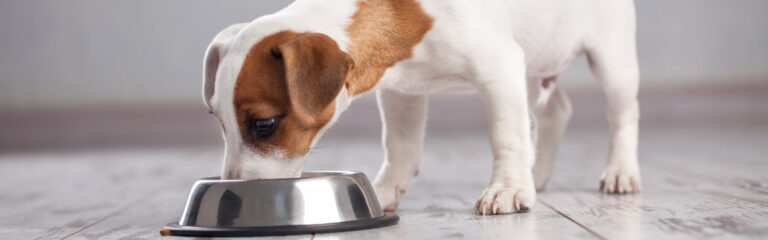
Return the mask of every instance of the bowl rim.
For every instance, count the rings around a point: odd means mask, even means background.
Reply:
[[[342,176],[350,176],[359,175],[366,176],[363,172],[359,171],[336,171],[324,170],[322,171],[314,171],[302,172],[302,176],[297,178],[281,178],[259,179],[221,179],[221,176],[214,176],[202,178],[198,179],[197,182],[229,183],[256,182],[266,182],[289,181],[298,181],[307,179],[330,178]],[[316,176],[304,176],[304,174],[323,174]]]
[[[265,226],[237,227],[208,227],[181,225],[176,222],[169,223],[165,227],[170,235],[181,236],[212,237],[238,237],[261,236],[272,236],[293,235],[323,233],[341,232],[361,230],[385,227],[395,225],[399,222],[399,216],[394,213],[385,213],[384,215],[376,218],[355,220],[321,224],[295,225]]]

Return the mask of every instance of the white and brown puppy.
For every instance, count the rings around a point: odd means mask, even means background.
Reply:
[[[634,4],[632,0],[492,0],[488,1],[398,0],[298,0],[279,12],[261,17],[249,23],[235,24],[225,29],[215,37],[206,54],[204,76],[204,101],[222,124],[225,143],[223,177],[227,179],[255,179],[299,177],[308,151],[356,97],[367,92],[376,91],[384,125],[385,160],[374,184],[380,203],[393,211],[411,177],[417,172],[422,153],[426,114],[426,95],[439,92],[479,92],[487,106],[491,145],[494,159],[490,183],[474,207],[479,214],[501,214],[527,211],[535,202],[536,186],[541,187],[547,182],[557,147],[571,114],[570,103],[563,91],[555,85],[555,78],[578,55],[587,54],[592,71],[602,86],[609,102],[608,117],[611,128],[610,157],[601,177],[601,188],[608,193],[636,192],[641,188],[637,158],[638,122],[638,67],[636,55]]]

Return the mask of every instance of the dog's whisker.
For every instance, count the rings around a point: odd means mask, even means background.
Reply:
[[[315,149],[319,149],[331,147],[330,145],[326,145],[322,146],[319,146],[311,147],[310,150]]]

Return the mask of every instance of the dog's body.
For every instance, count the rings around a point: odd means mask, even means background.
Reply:
[[[525,211],[534,204],[536,187],[543,187],[549,175],[557,147],[570,117],[571,107],[566,95],[555,85],[555,78],[579,54],[587,54],[592,69],[607,95],[612,135],[609,161],[603,174],[601,188],[610,193],[639,192],[640,179],[637,158],[638,105],[636,98],[638,86],[638,70],[636,57],[634,3],[630,0],[545,1],[504,0],[477,2],[463,1],[356,0],[320,1],[300,0],[277,13],[259,18],[250,23],[233,25],[216,36],[206,56],[204,100],[223,124],[226,147],[224,178],[262,178],[295,177],[300,174],[307,151],[333,123],[357,95],[376,89],[384,127],[385,161],[374,183],[380,203],[393,210],[408,182],[417,172],[422,153],[426,115],[426,95],[441,92],[479,92],[487,105],[490,130],[490,141],[494,157],[491,181],[475,207],[482,214],[498,214]]]

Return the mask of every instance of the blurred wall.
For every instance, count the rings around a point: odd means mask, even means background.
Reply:
[[[200,105],[201,64],[204,49],[212,37],[221,29],[233,23],[249,21],[258,16],[278,10],[291,1],[259,1],[239,0],[217,1],[189,0],[132,0],[128,1],[88,0],[2,0],[0,6],[0,110],[27,109],[63,109],[74,107],[162,104]],[[695,84],[711,82],[752,82],[768,80],[768,0],[638,0],[639,50],[644,86],[663,86],[673,84]],[[593,85],[584,61],[580,58],[563,78],[572,89]]]

